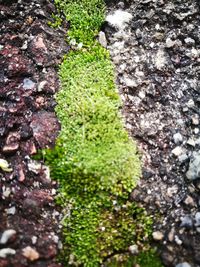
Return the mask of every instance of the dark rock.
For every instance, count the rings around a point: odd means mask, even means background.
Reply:
[[[42,111],[44,112],[40,112],[33,115],[31,124],[30,125],[33,131],[33,135],[35,139],[41,148],[49,147],[53,145],[52,139],[56,140],[55,139],[58,134],[60,127],[54,113],[48,112]]]

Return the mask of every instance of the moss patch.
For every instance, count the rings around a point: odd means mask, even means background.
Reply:
[[[163,267],[162,263],[157,254],[156,250],[152,249],[150,249],[150,250],[142,252],[137,256],[133,257],[135,256],[130,257],[130,255],[126,254],[120,255],[120,254],[115,256],[111,259],[108,260],[105,265],[107,267],[131,267],[135,266],[146,267]]]
[[[107,258],[122,251],[128,252],[128,247],[132,244],[146,242],[151,233],[151,226],[152,222],[143,209],[128,201],[128,197],[131,191],[135,186],[141,173],[140,164],[135,143],[129,138],[127,133],[124,129],[119,109],[121,104],[114,82],[114,73],[108,52],[94,40],[104,19],[104,0],[71,0],[67,1],[55,0],[58,7],[70,22],[70,29],[69,34],[70,38],[83,45],[81,50],[75,50],[68,54],[60,68],[61,89],[56,97],[57,104],[56,111],[62,127],[61,132],[54,149],[42,151],[46,162],[51,168],[51,173],[54,179],[58,180],[60,185],[60,193],[57,202],[62,205],[65,215],[63,220],[64,230],[64,247],[62,253],[62,260],[68,265],[74,266],[97,267]]]

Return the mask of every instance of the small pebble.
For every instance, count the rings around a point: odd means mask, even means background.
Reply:
[[[179,133],[175,133],[173,136],[174,141],[175,145],[176,143],[177,145],[182,143],[183,141],[183,136]]]
[[[195,226],[198,227],[200,226],[200,212],[197,212],[195,215]]]
[[[129,250],[132,255],[137,255],[139,253],[138,246],[136,245],[131,245],[130,247],[129,245]]]
[[[189,263],[185,262],[181,263],[180,263],[175,266],[176,267],[191,267],[191,265]]]
[[[188,215],[187,215],[183,217],[181,217],[181,222],[180,227],[184,227],[188,229],[192,228],[193,224],[192,218]]]
[[[5,230],[2,235],[0,239],[0,244],[6,244],[9,240],[9,239],[15,235],[16,233],[16,231],[12,229],[7,229],[9,230]]]
[[[38,259],[39,259],[40,255],[39,254],[36,250],[29,246],[28,246],[24,248],[22,252],[23,256],[30,260],[30,261],[34,261]]]
[[[172,154],[178,157],[179,156],[182,154],[183,154],[184,151],[182,147],[178,146],[176,147],[172,150]]]
[[[2,248],[4,249],[0,249],[0,258],[5,258],[10,255],[15,255],[16,253],[17,252],[13,249],[9,248]]]
[[[174,238],[177,245],[182,245],[182,240],[176,235],[175,234],[175,238]]]
[[[163,239],[164,237],[163,233],[159,231],[155,231],[155,233],[154,231],[152,235],[154,240],[159,241]]]
[[[16,209],[13,205],[13,207],[7,209],[6,212],[8,215],[14,215],[16,213]]]

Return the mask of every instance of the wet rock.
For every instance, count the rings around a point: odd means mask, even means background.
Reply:
[[[22,251],[22,255],[27,258],[27,259],[31,261],[35,261],[39,259],[40,255],[39,254],[36,250],[29,246],[25,247]]]
[[[53,140],[54,138],[54,141],[56,137],[60,128],[60,127],[54,114],[54,113],[43,111],[44,112],[40,112],[33,115],[31,124],[30,125],[33,131],[33,135],[35,139],[41,148],[49,147],[53,145],[52,139]]]
[[[2,234],[0,240],[0,244],[6,245],[4,244],[6,244],[16,235],[16,231],[12,229],[7,229],[9,230],[5,230]]]

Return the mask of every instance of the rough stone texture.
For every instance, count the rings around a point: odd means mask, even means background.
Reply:
[[[55,182],[51,181],[48,168],[42,163],[30,160],[30,156],[34,155],[39,149],[53,146],[60,127],[54,113],[55,102],[53,94],[59,89],[59,83],[56,68],[61,61],[63,54],[68,52],[68,47],[63,39],[67,29],[66,25],[56,30],[48,26],[48,22],[52,20],[51,13],[57,13],[52,2],[48,0],[39,0],[27,1],[22,0],[18,1],[0,1],[0,118],[0,158],[7,161],[1,161],[0,180],[0,267],[24,267],[28,266],[43,267],[60,267],[56,258],[60,244],[60,228],[59,224],[61,217],[59,210],[55,205],[54,198],[57,186]]]
[[[128,1],[107,1],[109,6],[107,22],[104,29],[112,60],[116,67],[118,88],[123,102],[123,113],[126,123],[126,127],[129,132],[138,142],[139,148],[142,153],[143,169],[143,177],[131,195],[132,200],[139,202],[156,218],[155,213],[159,214],[158,221],[155,221],[154,232],[163,232],[163,238],[157,238],[164,266],[188,266],[196,267],[200,266],[200,238],[199,215],[200,199],[199,160],[200,138],[199,110],[200,100],[199,90],[200,58],[200,6],[197,0],[173,0],[168,1],[158,0]],[[115,25],[117,10],[123,10],[129,19],[121,28]]]

